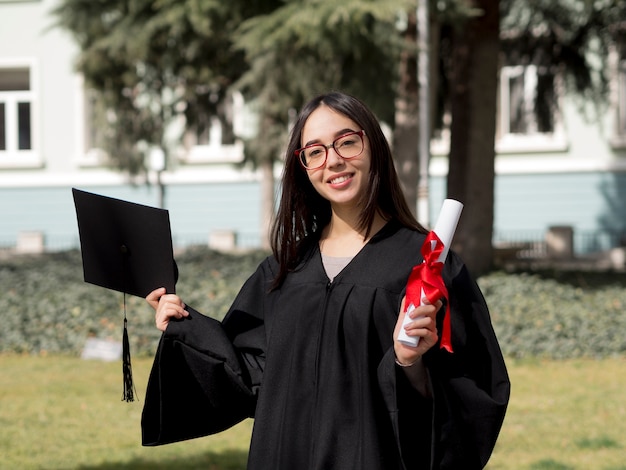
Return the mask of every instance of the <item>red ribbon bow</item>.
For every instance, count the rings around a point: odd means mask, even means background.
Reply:
[[[448,292],[442,277],[441,272],[444,264],[438,260],[445,246],[433,230],[427,236],[421,250],[424,260],[424,262],[414,267],[407,282],[405,309],[408,309],[410,305],[419,306],[421,303],[421,291],[423,290],[425,296],[431,304],[442,298],[446,300],[446,310],[443,323],[443,330],[441,336],[440,347],[452,353],[450,311],[448,299]]]

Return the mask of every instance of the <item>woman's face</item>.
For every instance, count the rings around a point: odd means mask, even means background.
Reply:
[[[367,136],[363,136],[364,148],[360,156],[349,160],[345,160],[337,154],[333,147],[329,148],[326,163],[320,168],[306,171],[313,186],[322,197],[328,200],[334,209],[345,208],[355,208],[366,190],[370,170],[371,154]],[[347,117],[322,104],[308,118],[302,130],[301,143],[302,147],[316,143],[320,143],[328,146],[339,137],[347,133],[362,130],[359,125]]]

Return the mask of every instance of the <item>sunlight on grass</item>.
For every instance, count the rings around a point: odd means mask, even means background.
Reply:
[[[250,419],[231,429],[218,435],[160,447],[142,448],[140,422],[146,383],[151,365],[151,359],[133,359],[134,378],[140,401],[129,404],[121,401],[122,389],[121,362],[110,363],[65,357],[27,357],[0,354],[0,451],[2,455],[2,469],[86,469],[111,470],[175,469],[244,470],[252,423]],[[626,470],[623,457],[626,451],[626,360],[617,358],[604,360],[532,361],[508,361],[512,387],[511,402],[501,435],[488,469],[567,470]]]
[[[626,360],[622,358],[599,360],[536,361],[508,362],[512,385],[512,395],[504,427],[488,469],[590,469],[605,470],[626,469],[624,459],[626,451],[626,402],[624,392],[626,388]]]
[[[94,468],[163,469],[167,468],[244,469],[251,429],[251,421],[247,421],[228,431],[215,436],[159,447],[142,447],[140,423],[143,401],[128,403],[121,401],[122,391],[121,362],[110,363],[62,357],[37,358],[10,356],[0,356],[0,367],[2,374],[0,389],[0,451],[3,455],[2,468],[22,469],[37,468],[55,469]],[[139,399],[143,400],[151,362],[147,359],[133,360],[134,377]],[[37,445],[33,446],[33,436],[37,436]]]

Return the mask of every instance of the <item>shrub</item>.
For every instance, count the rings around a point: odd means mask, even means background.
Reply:
[[[555,271],[540,273],[512,273],[496,272],[480,278],[479,282],[489,306],[495,330],[505,354],[510,357],[546,357],[550,358],[603,357],[625,354],[626,350],[626,311],[626,278],[612,273],[568,273]],[[40,355],[49,353],[80,354],[88,336],[121,340],[123,321],[123,294],[83,282],[81,257],[77,250],[35,256],[14,256],[0,262],[0,284],[3,290],[0,300],[0,352],[8,352]],[[219,319],[223,317],[242,284],[267,253],[258,251],[235,255],[223,254],[203,248],[188,249],[176,257],[180,275],[177,290],[187,303],[202,312]],[[125,296],[132,355],[153,355],[161,333],[154,326],[154,313],[143,299]]]
[[[34,256],[16,256],[0,262],[0,284],[5,289],[0,299],[0,352],[38,354],[59,353],[80,354],[87,338],[91,336],[121,341],[124,311],[123,294],[83,282],[81,254],[78,250]],[[202,312],[218,318],[223,317],[242,284],[266,253],[254,252],[243,255],[227,255],[204,249],[189,249],[177,257],[180,277],[177,289],[188,303]],[[154,327],[154,312],[143,299],[126,296],[126,310],[132,355],[153,355],[161,333]]]
[[[613,273],[581,272],[520,273],[508,274],[501,272],[482,277],[479,282],[489,306],[494,327],[505,355],[513,357],[537,356],[556,359],[580,357],[604,357],[623,354],[626,350],[626,340],[623,334],[626,329],[626,284],[624,277]]]

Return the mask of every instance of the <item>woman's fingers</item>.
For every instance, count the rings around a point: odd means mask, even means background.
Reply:
[[[437,342],[438,338],[438,333],[435,320],[428,316],[421,316],[404,326],[408,336],[417,337],[426,340],[427,345],[431,346]]]
[[[163,287],[155,289],[146,296],[146,299],[150,306],[151,306],[156,310],[157,307],[159,303],[159,299],[166,293],[166,289]]]
[[[394,339],[398,337],[399,328],[404,328],[408,336],[416,337],[420,340],[417,347],[411,347],[397,341],[395,345],[396,357],[404,363],[409,363],[422,355],[434,345],[438,342],[438,333],[436,323],[436,317],[437,313],[443,304],[440,300],[431,305],[426,299],[422,299],[422,304],[414,309],[410,313],[406,313],[412,320],[405,325],[403,325],[400,317],[394,333]],[[403,298],[401,310],[403,313],[405,302]]]
[[[443,304],[439,299],[435,304],[431,304],[424,298],[421,305],[415,308],[410,312],[408,314],[411,319],[416,319],[422,317],[427,317],[435,319],[437,313],[440,309]]]
[[[154,302],[159,293],[161,294],[157,302],[155,317],[155,322],[158,329],[164,331],[172,318],[176,319],[180,319],[189,315],[186,309],[186,306],[178,296],[174,294],[166,294],[158,289],[149,294],[147,298],[150,303]]]
[[[435,335],[435,342],[437,338],[436,315],[443,303],[439,300],[434,304],[431,304],[424,298],[421,305],[413,310],[408,314],[412,321],[405,325],[405,330],[409,336],[418,336],[425,337],[429,335]]]

